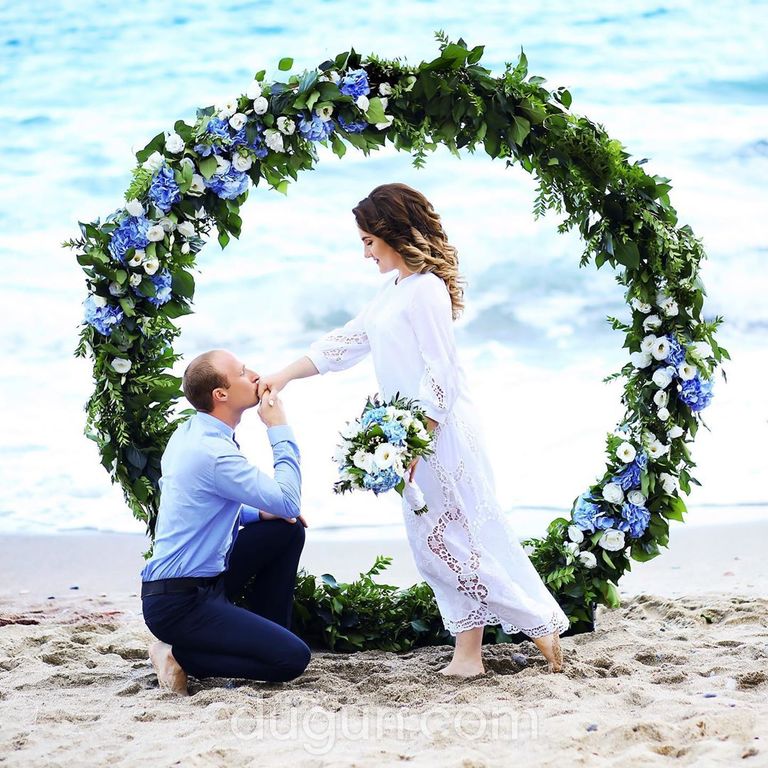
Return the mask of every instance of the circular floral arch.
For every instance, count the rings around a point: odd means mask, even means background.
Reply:
[[[552,520],[544,537],[526,541],[531,559],[571,619],[573,630],[589,626],[594,604],[619,605],[617,582],[633,560],[650,560],[668,543],[669,520],[683,520],[694,465],[688,447],[702,421],[700,411],[710,402],[714,370],[728,354],[714,339],[721,317],[706,321],[702,315],[704,289],[698,273],[704,250],[688,226],[680,226],[669,198],[669,179],[650,175],[600,126],[570,111],[571,95],[564,87],[548,92],[541,77],[529,76],[524,53],[497,78],[479,63],[484,50],[438,35],[439,57],[416,66],[349,51],[282,82],[267,82],[261,70],[244,94],[223,105],[199,110],[194,125],[179,120],[140,151],[124,205],[104,220],[80,224],[81,236],[64,244],[76,251],[89,291],[77,354],[92,359],[95,389],[87,405],[87,435],[98,444],[104,467],[122,487],[128,505],[153,536],[159,498],[160,458],[170,435],[189,412],[173,415],[181,381],[169,371],[179,358],[172,345],[179,332],[174,319],[191,312],[196,256],[215,227],[222,248],[241,231],[239,211],[252,185],[264,183],[284,194],[291,179],[318,163],[316,143],[329,144],[340,158],[351,145],[367,154],[389,142],[410,153],[417,168],[440,143],[454,154],[480,149],[534,175],[538,183],[534,215],[553,209],[564,216],[559,232],[577,228],[585,242],[580,264],[611,265],[631,309],[629,320],[607,319],[623,336],[629,362],[604,380],[624,376],[623,421],[606,436],[604,473],[575,499],[569,517]],[[374,585],[370,578],[381,570],[386,558],[352,585],[339,585],[328,575],[318,587],[312,576],[298,582],[297,605],[301,626],[333,647],[377,647],[377,635],[362,629],[368,599],[381,621],[383,599],[391,611],[390,641],[378,647],[403,648],[441,636],[435,607],[420,584],[404,592]],[[278,70],[291,71],[292,59],[282,59]]]

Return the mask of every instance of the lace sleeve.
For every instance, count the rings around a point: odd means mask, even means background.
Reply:
[[[429,280],[424,280],[424,289],[416,292],[410,308],[411,321],[424,364],[424,369],[419,388],[419,401],[427,416],[440,423],[444,420],[453,405],[457,395],[456,350],[453,332],[452,315],[450,298],[443,282],[435,276],[430,276]]]
[[[319,372],[323,374],[329,371],[337,371],[346,369],[361,361],[370,351],[370,343],[363,324],[364,311],[340,328],[335,329],[313,343],[310,348],[308,355]]]

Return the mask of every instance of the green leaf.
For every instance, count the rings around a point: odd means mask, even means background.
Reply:
[[[172,290],[176,295],[185,297],[186,298],[193,298],[195,287],[195,283],[193,275],[185,271],[181,270],[174,273],[172,277]]]
[[[294,63],[294,59],[290,57],[285,57],[279,60],[278,67],[279,71],[287,71],[291,69]]]
[[[345,155],[347,150],[345,144],[335,131],[334,133],[331,134],[331,140],[333,152],[340,158],[341,158]]]
[[[364,114],[369,123],[376,123],[385,122],[386,118],[383,106],[380,97],[374,97],[370,99],[368,111]]]
[[[208,180],[212,177],[216,170],[218,165],[216,161],[215,156],[212,154],[207,157],[199,161],[198,165],[202,176],[207,180]]]
[[[637,244],[631,240],[614,243],[616,260],[623,265],[635,269],[639,267],[640,263],[640,257]]]

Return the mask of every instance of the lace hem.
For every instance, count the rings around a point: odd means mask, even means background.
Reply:
[[[357,332],[352,334],[332,333],[325,336],[322,340],[324,344],[333,344],[337,343],[342,346],[333,346],[322,348],[321,353],[328,359],[334,362],[341,362],[351,347],[356,347],[367,346],[369,343],[366,332]]]
[[[475,628],[488,625],[500,625],[505,633],[510,635],[522,633],[531,638],[545,637],[555,632],[559,635],[568,630],[570,626],[568,618],[553,611],[551,619],[546,623],[530,628],[522,628],[504,621],[484,607],[473,610],[467,617],[456,620],[449,620],[443,617],[444,628],[453,635]]]

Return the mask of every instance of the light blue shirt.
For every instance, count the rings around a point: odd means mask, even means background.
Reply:
[[[156,527],[153,554],[142,570],[142,581],[182,577],[214,577],[225,570],[240,525],[258,522],[260,509],[285,518],[297,517],[300,513],[300,454],[291,428],[285,424],[267,429],[274,456],[274,479],[248,462],[235,441],[233,428],[207,413],[198,412],[174,431],[162,457],[161,497]]]

